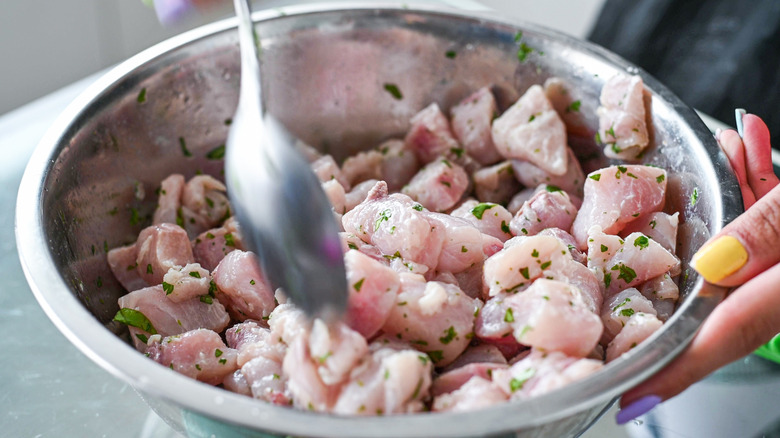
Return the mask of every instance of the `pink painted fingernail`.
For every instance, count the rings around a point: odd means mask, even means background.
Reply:
[[[716,128],[714,135],[715,139],[719,141],[721,133],[722,133],[722,129],[720,128]]]
[[[649,395],[638,399],[621,409],[616,415],[616,420],[617,424],[621,425],[625,424],[650,411],[662,401],[661,397],[654,395]]]

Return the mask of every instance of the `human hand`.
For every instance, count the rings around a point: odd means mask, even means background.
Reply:
[[[657,374],[624,394],[621,399],[617,422],[623,424],[647,412],[659,403],[673,397],[717,369],[751,353],[780,332],[780,319],[777,315],[780,304],[780,206],[780,183],[773,170],[769,130],[760,118],[750,113],[741,117],[744,128],[743,138],[734,130],[723,131],[716,136],[738,179],[746,211],[712,238],[694,256],[691,264],[707,282],[723,286],[737,286],[706,320],[686,350]]]

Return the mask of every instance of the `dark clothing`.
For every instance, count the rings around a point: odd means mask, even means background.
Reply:
[[[773,147],[780,148],[780,0],[737,1],[731,0],[607,0],[589,38],[594,42],[616,53],[645,70],[668,87],[687,104],[729,125],[734,126],[734,108],[741,108],[762,118],[769,126]]]

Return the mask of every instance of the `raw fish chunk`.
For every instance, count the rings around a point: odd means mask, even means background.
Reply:
[[[287,346],[281,341],[273,335],[270,329],[261,325],[254,321],[245,321],[234,325],[227,330],[225,336],[228,346],[237,350],[238,354],[237,359],[238,366],[241,367],[252,359],[261,356],[268,358],[280,363],[283,359],[286,352]]]
[[[181,202],[183,211],[189,211],[198,218],[194,224],[192,220],[184,220],[184,226],[190,236],[195,236],[208,229],[217,225],[230,215],[230,205],[226,193],[226,188],[223,183],[208,175],[197,175],[190,179],[183,188]]]
[[[146,342],[151,335],[157,333],[164,337],[175,335],[201,328],[222,332],[230,322],[230,317],[222,304],[215,300],[195,298],[177,303],[168,299],[162,285],[157,285],[134,291],[119,298],[118,303],[121,313],[123,309],[130,309],[140,312],[151,324],[153,330],[147,330],[132,326],[129,326],[130,333],[136,348],[143,352],[146,347]]]
[[[528,161],[518,160],[511,160],[514,176],[523,186],[530,187],[537,187],[542,184],[544,184],[557,187],[571,195],[581,198],[585,175],[579,162],[570,147],[566,147],[566,152],[568,157],[566,173],[559,175],[555,175],[548,172]]]
[[[437,264],[437,269],[442,272],[459,273],[473,266],[481,265],[485,258],[484,251],[485,240],[482,233],[467,220],[440,213],[428,213],[432,225],[440,227],[444,230],[444,240]]]
[[[163,285],[169,299],[175,302],[179,302],[201,296],[208,295],[210,291],[211,276],[209,272],[196,263],[192,264],[188,264],[182,267],[177,266],[170,269],[163,277]]]
[[[400,280],[397,273],[385,264],[355,250],[350,250],[344,256],[349,294],[348,303],[344,321],[348,326],[368,339],[374,336],[385,323],[396,300],[396,296],[400,288]]]
[[[577,214],[577,209],[571,201],[568,193],[547,185],[545,190],[541,190],[523,205],[513,218],[509,225],[513,234],[520,236],[530,236],[535,235],[547,228],[558,228],[564,230],[569,230]]]
[[[422,168],[401,191],[420,203],[430,211],[444,211],[450,209],[462,198],[469,184],[469,179],[467,174],[461,166],[446,159],[440,158]]]
[[[335,179],[337,181],[343,186],[346,191],[350,190],[351,186],[349,182],[342,172],[335,160],[331,155],[324,155],[310,164],[313,171],[320,181],[324,182]]]
[[[137,269],[137,263],[138,249],[136,243],[132,245],[114,248],[107,253],[107,261],[114,276],[127,291],[137,290],[145,287],[149,285],[140,276]]]
[[[607,157],[628,160],[637,160],[649,142],[643,93],[644,88],[642,79],[638,76],[616,75],[607,81],[601,91],[600,100],[601,106],[596,110],[599,117],[599,140],[606,145],[604,152]]]
[[[320,412],[329,412],[337,399],[341,384],[347,380],[351,371],[369,350],[364,337],[340,323],[330,327],[318,319],[313,322],[311,329],[292,339],[283,362],[283,372],[288,378],[287,386],[295,406]]]
[[[386,140],[376,148],[383,154],[383,160],[381,170],[382,179],[386,182],[390,191],[397,191],[407,184],[418,171],[421,166],[414,152],[407,147],[404,141],[396,139]]]
[[[500,161],[501,157],[494,144],[491,133],[491,124],[498,111],[494,96],[488,87],[483,87],[462,101],[451,109],[452,129],[458,139],[467,153],[480,163],[484,165],[490,165]]]
[[[497,369],[505,369],[509,367],[505,360],[504,363],[496,363],[488,362],[472,363],[461,366],[439,374],[433,382],[431,392],[433,396],[438,396],[442,394],[450,393],[460,388],[467,382],[474,377],[479,377],[487,380],[491,380],[492,372]]]
[[[235,219],[231,217],[225,221],[221,227],[211,229],[199,235],[192,243],[192,249],[195,260],[204,268],[212,272],[227,254],[236,249],[244,249],[242,234]]]
[[[541,86],[533,84],[524,95],[503,114],[493,122],[492,131],[493,140],[500,154],[509,159],[527,160],[552,175],[562,175],[566,173],[568,165],[568,161],[565,126],[547,98]]]
[[[146,351],[147,357],[184,375],[212,385],[220,384],[225,377],[233,373],[237,368],[236,360],[237,352],[224,344],[218,333],[205,329],[196,329],[177,335],[163,337],[156,335],[151,338]]]
[[[457,208],[451,212],[451,216],[462,218],[468,221],[483,233],[494,237],[503,242],[513,237],[509,228],[509,224],[512,219],[512,214],[505,208],[498,204],[487,202],[479,202],[475,200],[467,200]]]
[[[153,224],[157,225],[164,223],[176,223],[179,209],[181,208],[181,198],[185,183],[185,179],[183,175],[179,174],[172,174],[161,182],[161,186],[159,191],[158,204],[153,216]]]
[[[375,185],[380,181],[371,179],[359,183],[353,187],[351,191],[345,194],[345,198],[344,213],[346,213],[365,200],[368,194]]]
[[[342,214],[347,211],[346,206],[346,193],[343,186],[337,180],[331,180],[321,183],[322,188],[326,195],[335,213]]]
[[[364,181],[373,179],[376,180],[381,180],[383,176],[382,169],[384,158],[382,153],[378,150],[374,150],[364,151],[348,157],[344,161],[341,167],[341,171],[343,176],[351,186],[353,186]]]
[[[606,353],[606,361],[610,362],[632,349],[649,337],[656,331],[661,328],[663,324],[655,315],[644,313],[636,313],[631,316],[622,329],[608,345]]]
[[[656,316],[665,323],[673,313],[679,297],[679,289],[676,283],[668,273],[654,278],[647,281],[638,287],[643,296],[651,301],[656,312]]]
[[[524,399],[553,391],[575,381],[585,378],[599,370],[603,367],[603,362],[596,360],[571,357],[559,352],[550,352],[533,349],[529,355],[515,363],[508,370],[496,370],[493,374],[493,382],[499,386],[511,399]]]
[[[632,315],[639,313],[644,313],[656,315],[656,312],[651,301],[646,298],[635,288],[628,288],[617,294],[605,302],[601,314],[601,318],[604,325],[604,334],[603,338],[606,344],[612,340],[621,330],[626,324]]]
[[[240,370],[250,390],[252,397],[258,399],[279,405],[286,406],[291,402],[286,386],[288,380],[287,376],[283,373],[282,363],[264,356],[258,356],[253,358],[243,365]]]
[[[677,234],[679,222],[679,212],[672,215],[662,212],[654,212],[642,216],[631,222],[622,230],[621,236],[626,236],[631,233],[635,232],[639,232],[651,238],[660,244],[672,254],[676,253]]]
[[[164,276],[171,268],[178,266],[180,267],[195,262],[190,242],[186,232],[180,227],[174,224],[165,223],[148,227],[140,232],[136,245],[138,252],[135,268],[141,278],[149,285],[161,284]]]
[[[489,167],[483,168],[473,173],[472,176],[474,183],[474,191],[477,198],[483,202],[488,202],[502,204],[508,203],[515,194],[520,190],[520,186],[514,175],[512,164],[508,160]]]
[[[387,186],[384,182],[379,182],[369,193],[365,201],[344,215],[342,220],[345,231],[355,235],[365,242],[376,246],[383,254],[392,255],[398,254],[404,260],[424,265],[431,269],[435,268],[440,254],[445,233],[443,226],[436,227],[430,223],[422,205],[403,194],[388,195]]]
[[[609,297],[620,291],[630,287],[634,287],[646,281],[664,274],[670,271],[679,272],[680,266],[680,260],[665,249],[658,243],[640,233],[632,233],[623,240],[616,236],[611,238],[599,232],[597,226],[591,234],[588,244],[589,261],[588,266],[604,283],[606,290],[606,295]],[[608,241],[612,244],[603,244]]]
[[[440,156],[449,154],[451,150],[460,150],[460,145],[454,137],[451,130],[449,121],[446,116],[442,113],[438,105],[434,103],[417,113],[410,121],[411,126],[405,138],[405,142],[408,149],[414,152],[421,164],[426,164],[432,162]]]
[[[590,173],[585,182],[583,203],[572,226],[572,233],[582,250],[587,246],[588,231],[594,226],[600,226],[605,234],[617,234],[630,222],[645,214],[660,211],[664,205],[666,188],[666,171],[656,167],[637,165],[617,166],[604,168]]]
[[[364,356],[350,374],[349,380],[343,387],[333,408],[334,413],[345,415],[380,415],[418,412],[424,409],[423,401],[429,397],[431,383],[432,363],[428,356],[405,346],[382,342],[375,342],[370,347],[371,353]]]
[[[467,296],[458,286],[434,281],[427,282],[419,276],[412,274],[401,274],[401,290],[396,298],[396,302],[382,330],[388,337],[394,337],[407,342],[413,347],[429,354],[434,363],[438,367],[446,366],[457,358],[468,346],[474,326],[475,312],[478,308],[478,301]]]
[[[275,307],[274,293],[265,276],[254,253],[236,250],[227,254],[215,269],[212,274],[216,289],[216,298],[223,303],[233,318],[239,321],[250,319],[255,320],[263,320],[267,319]]]
[[[595,348],[602,334],[603,326],[599,317],[588,308],[582,296],[582,292],[569,284],[554,280],[538,279],[526,290],[505,299],[505,303],[509,306],[504,318],[512,328],[514,336],[519,343],[548,351],[560,351],[570,356],[585,357]]]
[[[496,385],[489,380],[478,376],[474,376],[456,390],[435,397],[433,404],[433,411],[440,412],[465,412],[483,409],[496,404],[505,402],[508,398],[507,394]]]

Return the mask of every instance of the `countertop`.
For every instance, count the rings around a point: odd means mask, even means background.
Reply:
[[[14,233],[14,216],[17,191],[27,160],[46,130],[65,107],[99,75],[93,75],[0,117],[0,187],[0,206],[0,276],[3,286],[0,295],[0,378],[0,436],[5,437],[175,437],[179,436],[152,412],[131,387],[101,368],[85,356],[58,331],[38,305],[24,277],[17,254]],[[780,401],[780,366],[753,356],[707,380],[635,423],[620,427],[614,424],[614,408],[583,436],[610,438],[661,436],[762,436],[780,425],[780,411],[776,408]],[[717,425],[711,418],[712,412],[723,412],[724,423],[729,426],[705,432],[695,423],[697,419]]]

